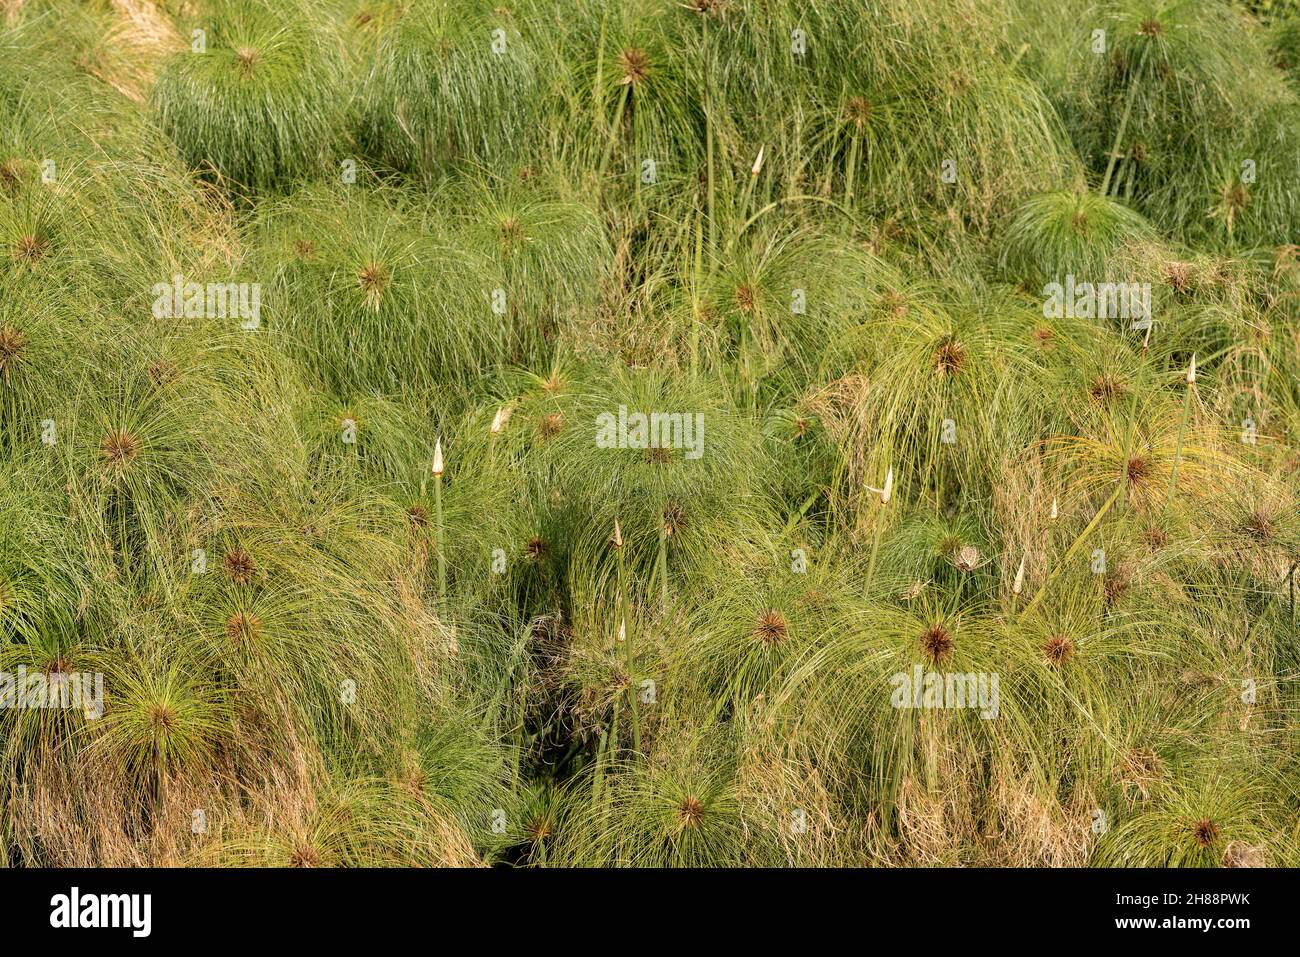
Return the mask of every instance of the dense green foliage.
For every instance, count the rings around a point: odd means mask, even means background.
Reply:
[[[0,6],[0,667],[57,688],[72,675],[102,675],[102,708],[0,708],[0,864],[97,865],[1300,865],[1300,640],[1294,591],[1300,544],[1300,18],[1292,3],[1212,0],[501,0],[90,0],[21,0]],[[916,674],[971,676],[979,702],[899,701]],[[1144,288],[1150,323],[1113,301],[1050,292],[1112,282]],[[636,413],[677,416],[665,447],[637,445]]]

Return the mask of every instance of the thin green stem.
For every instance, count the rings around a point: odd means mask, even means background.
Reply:
[[[1039,602],[1055,579],[1117,501],[1127,485],[1123,480],[1116,482],[1116,487],[1086,527],[1074,541],[1061,559],[1053,568],[1044,584],[1021,613],[1022,616],[1029,613]]]
[[[666,613],[668,605],[667,553],[667,541],[668,535],[666,525],[661,523],[659,534],[657,568],[661,593],[661,610]]]
[[[846,174],[845,205],[851,205],[854,198],[854,188],[856,171],[860,151],[861,133],[860,129],[855,129],[852,137]]]
[[[702,265],[703,255],[703,224],[704,214],[702,210],[696,216],[694,270],[693,275],[691,340],[691,372],[693,377],[698,374],[699,356],[699,337],[700,329]]]
[[[593,104],[593,116],[595,121],[603,126],[605,119],[601,105],[601,95],[604,61],[605,42],[609,10],[607,6],[602,16],[599,38],[595,74],[592,90]]]
[[[710,94],[708,48],[708,24],[706,19],[704,23],[704,55],[701,59],[704,75],[702,84],[703,94],[703,103],[706,125],[706,174],[707,182],[706,213],[709,225],[709,238],[710,248],[714,248],[716,243],[716,234],[715,217],[716,213],[715,196],[715,152],[713,114]]]
[[[593,807],[599,807],[603,787],[604,775],[604,762],[607,738],[607,731],[601,730],[599,738],[593,780]]]
[[[623,548],[618,546],[618,600],[620,612],[620,631],[624,640],[624,658],[629,680],[628,692],[633,734],[634,751],[639,754],[641,749],[639,713],[637,690],[633,681],[635,655],[634,648],[634,632],[629,623],[628,606],[625,573],[625,562]]]
[[[1110,153],[1101,191],[1102,195],[1108,195],[1109,193],[1112,176],[1120,153],[1120,149],[1130,116],[1136,87],[1136,75],[1131,81],[1125,99],[1125,105]]]
[[[752,170],[748,178],[738,211],[738,220],[743,224],[748,213],[751,199],[759,172]],[[742,230],[737,232],[728,242],[728,249],[734,248],[735,243],[740,237],[743,230],[743,225]]]
[[[445,615],[446,607],[446,574],[445,533],[443,525],[442,476],[439,474],[434,476],[435,513],[436,518],[435,527],[435,546],[437,558],[438,590],[438,598],[440,613]]]
[[[526,731],[527,681],[527,664],[525,660],[520,667],[519,694],[516,733],[516,745],[514,759],[514,772],[513,777],[515,788],[519,787],[521,776],[521,763],[526,741]]]
[[[614,697],[610,730],[606,750],[606,757],[611,767],[617,763],[619,751],[619,737],[622,695]]]
[[[880,544],[883,536],[884,527],[886,523],[884,508],[882,504],[873,532],[873,538],[867,574],[867,584],[869,589],[874,583],[874,576]]]
[[[628,84],[623,86],[619,99],[613,123],[611,125],[605,149],[598,171],[597,180],[599,184],[603,183],[616,141],[618,137],[619,130],[632,87]]]
[[[1174,460],[1172,465],[1169,489],[1165,507],[1166,516],[1173,504],[1176,492],[1178,472],[1184,446],[1186,430],[1189,422],[1192,394],[1192,384],[1188,382],[1185,394]]]

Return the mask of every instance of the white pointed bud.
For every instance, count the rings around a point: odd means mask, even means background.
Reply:
[[[888,471],[884,486],[880,494],[882,505],[887,504],[892,496],[893,482],[894,481],[892,467]]]
[[[1023,589],[1025,573],[1027,552],[1022,558],[1015,576],[1012,588],[1013,595],[1019,595]]]
[[[616,517],[613,538],[613,543],[616,548],[621,548],[623,544],[623,539],[621,533],[621,528],[618,520]]]
[[[496,411],[490,427],[490,434],[497,434],[501,432],[504,425],[503,410],[500,406]]]
[[[617,637],[617,641],[620,643],[624,643],[626,636],[626,630],[625,619],[621,619]]]
[[[433,460],[432,469],[433,476],[442,476],[444,469],[443,455],[441,447],[440,437],[436,443]]]
[[[1196,380],[1196,357],[1193,353],[1189,364],[1186,376],[1186,381],[1189,386],[1194,384]]]
[[[751,175],[756,177],[759,173],[763,164],[765,147],[760,146],[760,149],[751,171]]]
[[[1054,496],[1051,506],[1050,513],[1050,519],[1054,521],[1058,518],[1059,511],[1058,510],[1058,502],[1056,497]]]

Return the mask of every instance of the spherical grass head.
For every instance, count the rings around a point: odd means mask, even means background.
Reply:
[[[1050,637],[1043,645],[1041,650],[1047,662],[1055,666],[1061,666],[1068,662],[1075,654],[1074,644],[1068,636],[1058,634]]]
[[[675,537],[695,524],[716,528],[753,496],[767,465],[760,454],[761,432],[756,421],[730,407],[716,387],[701,378],[618,366],[592,383],[570,415],[549,411],[539,421],[540,453],[554,464],[567,496],[588,506],[602,528],[611,526],[617,517],[626,533],[663,530]]]
[[[688,583],[693,616],[688,630],[693,639],[682,653],[688,673],[699,676],[715,694],[733,696],[737,705],[747,705],[762,694],[772,698],[793,665],[806,660],[804,656],[861,620],[863,614],[851,563],[838,561],[840,556],[830,549],[802,573],[792,574],[787,564],[771,562],[771,552],[759,546],[747,557],[734,546],[723,559],[701,565]]]
[[[260,806],[257,815],[241,815],[216,839],[198,843],[191,862],[209,866],[253,866],[289,868],[413,866],[472,866],[480,862],[463,826],[442,806],[389,781],[351,776],[341,781],[326,780],[312,786],[306,806],[276,802],[262,795],[254,795]]]
[[[193,663],[177,661],[152,661],[143,667],[122,665],[108,678],[114,690],[113,705],[106,713],[101,737],[95,742],[107,759],[135,777],[146,787],[159,785],[165,777],[175,774],[198,774],[210,766],[220,742],[230,733],[231,709],[216,686],[208,681]]]
[[[660,761],[638,763],[610,782],[595,813],[573,815],[557,849],[563,862],[590,866],[687,867],[770,866],[778,860],[777,827],[764,810],[745,800],[744,784],[737,769],[737,758],[725,741],[702,742],[703,734],[694,727],[673,728],[673,738],[680,746],[665,753]]]
[[[954,637],[947,627],[940,621],[927,626],[922,632],[919,639],[921,649],[927,660],[932,664],[940,664],[947,660],[953,652],[955,641]]]
[[[255,0],[215,0],[195,25],[206,32],[202,51],[188,50],[175,54],[161,69],[153,94],[153,110],[164,132],[174,141],[185,160],[195,168],[212,171],[235,184],[259,190],[322,169],[339,133],[345,105],[342,60],[337,40],[322,25],[318,14]]]
[[[1041,284],[1064,281],[1067,275],[1073,275],[1077,282],[1119,282],[1126,276],[1127,268],[1121,258],[1128,247],[1156,241],[1154,230],[1140,214],[1119,202],[1089,191],[1067,191],[1040,194],[1027,200],[1015,213],[1007,232],[1001,263],[1008,277],[1026,283],[1035,292]]]
[[[497,160],[503,150],[522,148],[538,129],[533,119],[538,74],[533,45],[523,39],[511,15],[503,9],[455,0],[424,0],[409,5],[404,14],[382,36],[372,67],[361,88],[358,139],[366,153],[391,168],[430,175],[457,161]]]
[[[1277,752],[1271,747],[1245,743],[1231,734],[1213,734],[1197,740],[1198,752],[1184,757],[1176,767],[1166,767],[1161,777],[1142,783],[1142,800],[1098,842],[1092,863],[1099,866],[1182,867],[1249,866],[1266,862],[1289,845],[1284,832],[1294,819],[1276,799],[1274,789],[1282,787]]]
[[[756,639],[768,645],[774,645],[784,641],[788,633],[788,624],[781,612],[775,609],[766,609],[758,618],[753,630],[753,634]]]
[[[1275,64],[1286,73],[1293,88],[1300,92],[1300,11],[1292,10],[1286,15],[1279,18],[1271,27],[1268,39]]]
[[[501,317],[493,311],[492,290],[503,285],[499,272],[491,268],[456,235],[447,235],[446,222],[424,221],[409,210],[404,197],[395,190],[342,191],[322,186],[295,192],[281,203],[265,204],[260,223],[263,274],[271,276],[263,306],[284,318],[288,344],[328,390],[340,396],[372,391],[392,395],[409,392],[413,385],[456,385],[455,393],[465,393],[500,353],[504,332]],[[524,298],[517,285],[510,285],[507,302]]]

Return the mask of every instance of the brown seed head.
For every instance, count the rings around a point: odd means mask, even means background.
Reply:
[[[651,60],[644,50],[634,47],[629,47],[620,52],[617,59],[619,67],[623,75],[619,83],[634,87],[638,86],[648,78],[651,70]]]
[[[511,256],[516,250],[522,246],[525,240],[525,235],[523,225],[517,217],[512,215],[501,218],[498,226],[500,247],[503,255],[507,257]]]
[[[1208,819],[1201,819],[1194,824],[1192,830],[1195,841],[1201,848],[1207,848],[1216,844],[1219,838],[1219,828],[1214,822]]]
[[[1163,772],[1163,763],[1155,752],[1144,748],[1132,748],[1125,753],[1118,771],[1118,775],[1120,782],[1137,790],[1143,800],[1148,800],[1151,792],[1149,785],[1159,778]]]
[[[1156,551],[1166,546],[1169,538],[1167,531],[1159,526],[1150,526],[1143,532],[1143,540],[1152,551]]]
[[[681,803],[678,813],[679,820],[682,825],[693,829],[698,827],[702,821],[705,811],[701,802],[693,796],[689,796]]]
[[[260,637],[262,624],[258,616],[250,612],[238,612],[230,616],[227,622],[227,635],[234,642],[247,645],[255,641]]]
[[[245,585],[250,582],[256,569],[253,559],[246,551],[237,547],[226,555],[224,561],[224,568],[231,576],[236,584]]]
[[[735,297],[737,305],[741,312],[751,314],[756,310],[759,299],[759,293],[756,287],[748,284],[737,285]]]
[[[1245,208],[1249,203],[1249,192],[1244,184],[1237,181],[1223,188],[1222,193],[1222,202],[1228,210],[1235,213]]]
[[[1191,264],[1184,262],[1170,262],[1166,267],[1166,277],[1169,283],[1178,294],[1187,292],[1191,284]]]
[[[33,265],[44,257],[48,252],[50,244],[47,238],[38,233],[28,233],[18,238],[11,251],[12,258],[20,264]]]
[[[101,438],[100,448],[101,458],[113,469],[120,472],[137,456],[140,450],[141,444],[135,435],[125,430],[110,430]]]
[[[295,848],[290,857],[289,866],[295,868],[317,868],[320,864],[320,856],[318,851],[309,845],[300,845]]]
[[[770,608],[763,611],[759,616],[752,633],[755,638],[767,645],[777,645],[784,641],[788,634],[788,624],[785,618],[779,611]]]
[[[358,284],[363,292],[367,305],[372,309],[378,309],[380,302],[390,280],[389,271],[382,264],[371,262],[364,266],[358,275]]]
[[[148,715],[150,724],[153,729],[155,737],[165,734],[171,730],[175,723],[176,716],[174,711],[170,706],[159,704],[151,707]]]
[[[882,294],[880,301],[880,308],[896,317],[901,318],[907,314],[909,308],[907,300],[899,290],[889,289]]]
[[[1054,635],[1043,644],[1042,650],[1048,662],[1053,665],[1060,666],[1071,660],[1074,655],[1074,646],[1071,639],[1063,635]]]
[[[543,438],[549,439],[557,435],[564,429],[566,422],[564,414],[560,412],[551,412],[542,417],[539,423],[539,430]]]
[[[665,507],[663,514],[663,526],[666,533],[670,537],[680,531],[685,521],[685,512],[682,505],[671,503]]]
[[[1128,563],[1121,563],[1112,568],[1103,577],[1103,593],[1104,603],[1108,606],[1114,605],[1122,599],[1131,588],[1134,570]]]
[[[945,336],[936,348],[934,354],[934,367],[941,377],[949,377],[954,376],[961,372],[967,360],[967,352],[963,344],[951,336]]]
[[[3,377],[5,383],[9,384],[11,375],[22,361],[27,345],[27,337],[20,329],[7,324],[0,327],[0,373]]]
[[[9,192],[19,185],[23,178],[23,166],[20,160],[13,157],[0,162],[0,191]]]
[[[1126,390],[1123,383],[1109,374],[1102,374],[1093,379],[1089,387],[1089,394],[1096,401],[1102,404],[1107,404],[1124,394]]]
[[[1276,533],[1276,526],[1268,517],[1260,512],[1256,511],[1251,513],[1241,525],[1240,529],[1245,535],[1259,543],[1264,544],[1272,540]]]
[[[920,637],[921,649],[931,662],[937,664],[945,660],[952,654],[955,644],[954,638],[945,626],[940,623],[935,623],[924,630]]]
[[[1151,464],[1146,457],[1139,455],[1133,455],[1128,461],[1126,469],[1126,476],[1129,483],[1134,486],[1141,487],[1147,483],[1151,475]]]
[[[174,362],[165,358],[160,358],[151,362],[147,368],[147,373],[154,385],[164,385],[171,381],[176,376],[176,367]]]
[[[871,115],[873,107],[871,101],[864,97],[856,96],[850,99],[846,105],[845,110],[846,119],[853,124],[859,130],[867,123]]]
[[[538,816],[528,821],[525,828],[526,832],[533,843],[538,843],[546,839],[551,835],[553,829],[551,820],[545,816]]]

